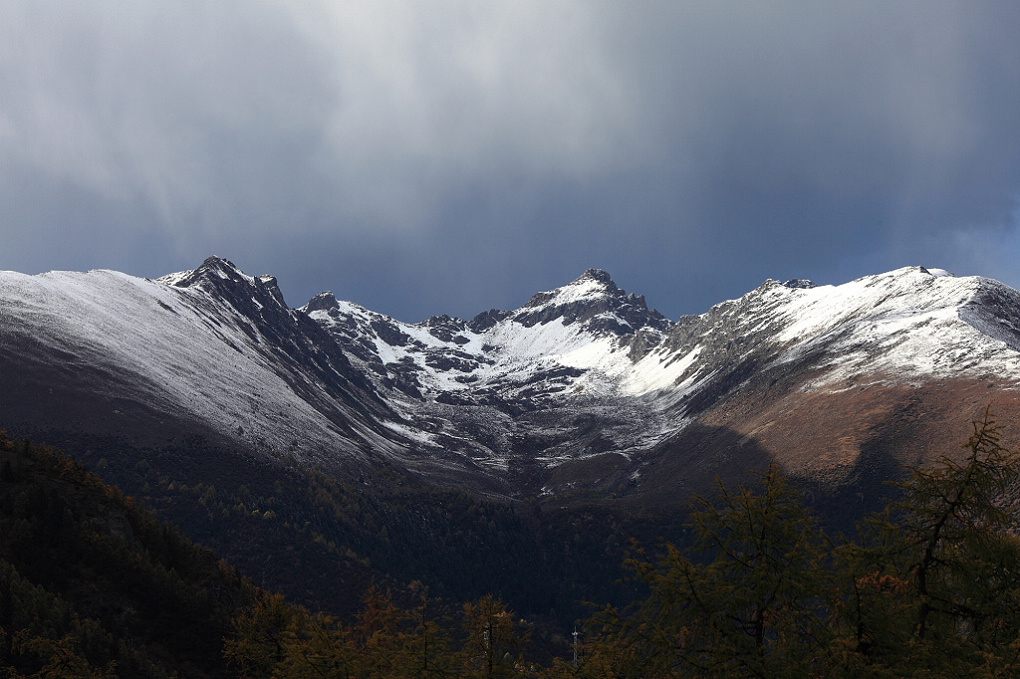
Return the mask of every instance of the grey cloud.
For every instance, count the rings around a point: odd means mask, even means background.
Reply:
[[[0,189],[0,227],[5,238],[0,267],[151,267],[150,276],[194,264],[213,251],[254,270],[276,273],[293,305],[324,288],[408,319],[442,311],[464,314],[521,302],[537,289],[563,283],[588,266],[601,266],[670,315],[699,310],[772,277],[808,276],[831,282],[913,262],[991,274],[1020,285],[1014,224],[1020,177],[1020,10],[1008,3],[675,3],[411,2],[79,3],[5,2],[0,9]]]

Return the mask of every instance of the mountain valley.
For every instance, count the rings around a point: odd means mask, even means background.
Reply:
[[[323,292],[298,309],[287,305],[273,276],[249,276],[226,260],[212,256],[196,269],[149,281],[109,271],[0,274],[0,428],[60,446],[185,528],[191,537],[230,556],[257,581],[343,608],[344,593],[325,595],[331,567],[376,572],[403,582],[423,576],[450,596],[471,596],[507,580],[521,610],[564,616],[576,600],[626,596],[613,582],[629,540],[683,539],[682,521],[691,493],[710,493],[717,479],[733,487],[774,461],[803,486],[823,520],[842,527],[878,505],[902,467],[958,454],[969,422],[990,406],[1007,433],[1020,430],[1020,293],[990,279],[954,276],[942,270],[910,267],[832,287],[770,280],[736,300],[724,301],[702,314],[671,321],[594,269],[565,286],[537,294],[517,310],[489,310],[467,320],[442,316],[407,324]],[[519,583],[539,578],[526,596]],[[463,568],[443,572],[454,557]]]

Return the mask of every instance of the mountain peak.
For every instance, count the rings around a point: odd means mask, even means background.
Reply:
[[[513,314],[515,320],[527,326],[537,323],[544,323],[561,318],[566,325],[577,321],[594,323],[593,328],[611,331],[616,334],[628,334],[647,325],[664,326],[669,324],[657,311],[648,311],[644,297],[639,295],[629,295],[615,284],[608,273],[600,269],[589,268],[579,277],[567,285],[534,295],[525,306]]]
[[[603,270],[595,268],[589,268],[579,277],[572,282],[572,284],[588,281],[592,281],[604,284],[608,287],[617,288],[609,273]]]
[[[609,297],[624,296],[624,294],[616,285],[609,274],[601,269],[589,268],[582,275],[565,285],[552,290],[535,294],[524,307],[527,308],[543,307],[550,305],[559,305],[598,300]]]
[[[239,281],[246,279],[250,281],[250,277],[246,276],[238,267],[228,260],[214,255],[206,258],[200,266],[193,270],[170,274],[161,278],[162,282],[175,287],[191,287],[198,284],[214,282],[222,279]]]
[[[235,302],[241,301],[247,306],[247,299],[260,298],[259,304],[264,304],[268,301],[282,308],[288,308],[275,276],[269,275],[249,276],[229,260],[216,256],[210,256],[197,268],[191,271],[185,271],[161,277],[159,281],[167,285],[180,288],[198,287],[227,299],[231,299]]]
[[[220,278],[236,278],[234,277],[249,278],[234,263],[225,258],[213,255],[206,258],[203,263],[193,272],[197,274],[215,275]]]
[[[327,311],[339,308],[339,303],[334,294],[330,291],[325,291],[316,295],[308,301],[306,305],[300,309],[306,313],[310,313],[314,311]]]

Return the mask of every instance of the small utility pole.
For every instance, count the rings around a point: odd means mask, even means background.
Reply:
[[[486,677],[492,677],[494,668],[492,642],[491,634],[492,630],[492,624],[491,620],[487,620],[484,629],[483,634],[487,667],[487,672]]]

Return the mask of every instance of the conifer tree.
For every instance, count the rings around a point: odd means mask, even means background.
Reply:
[[[462,669],[460,676],[485,678],[520,676],[523,668],[518,655],[528,638],[528,631],[522,629],[513,612],[508,610],[501,600],[491,595],[485,595],[477,601],[466,603],[463,608],[463,628],[465,640],[461,655]]]
[[[823,564],[828,547],[822,531],[774,464],[760,478],[760,493],[742,486],[735,494],[719,484],[716,502],[696,498],[688,526],[695,538],[693,548],[685,553],[667,543],[663,557],[653,561],[640,555],[629,564],[650,588],[650,595],[626,617],[609,608],[601,617],[604,637],[585,661],[580,675],[625,677],[752,676],[810,676],[819,662],[826,634],[822,604],[829,585]]]
[[[933,466],[915,468],[908,479],[898,485],[901,495],[880,515],[869,519],[860,543],[849,543],[840,549],[842,590],[841,633],[855,658],[848,668],[875,676],[910,676],[904,672],[927,672],[941,675],[1008,676],[1019,671],[1017,652],[1020,648],[1020,519],[1016,498],[1020,456],[1001,445],[1001,433],[987,409],[983,418],[975,422],[962,462],[943,456]]]

